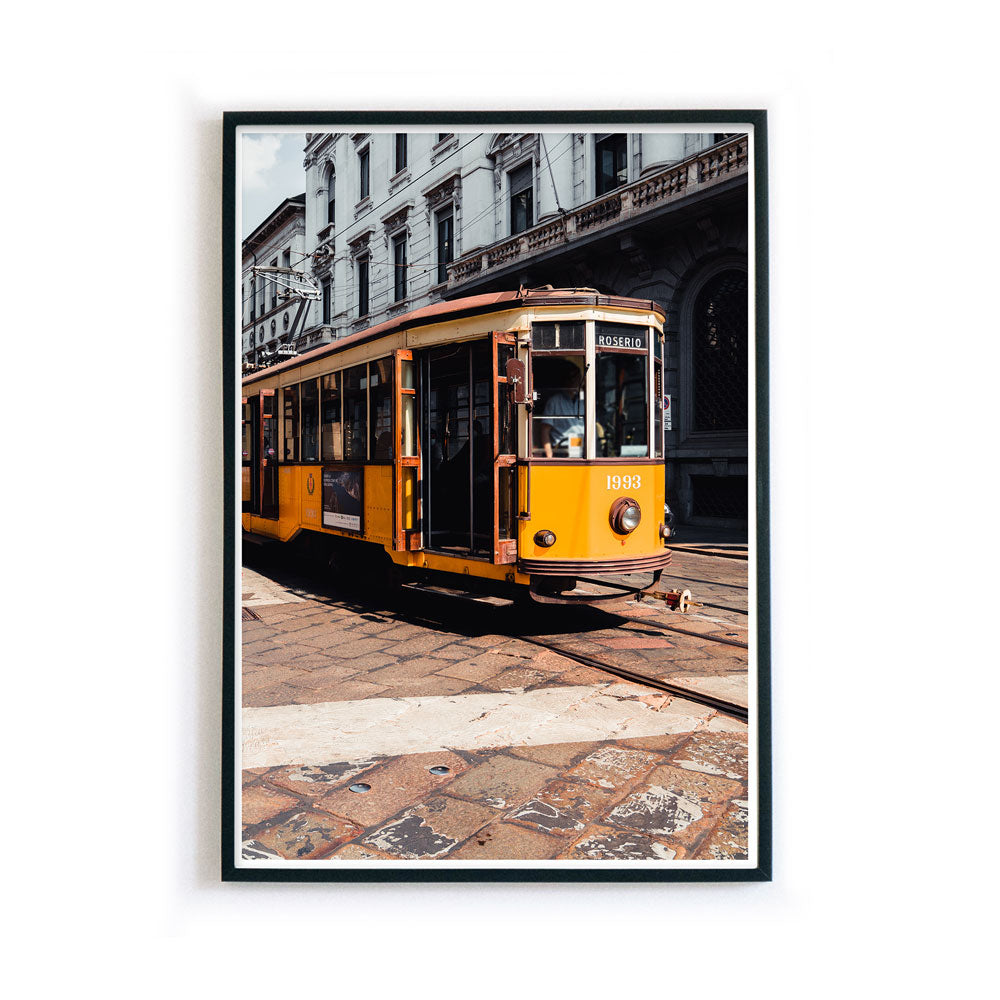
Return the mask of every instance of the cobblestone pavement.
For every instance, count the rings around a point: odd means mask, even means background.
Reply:
[[[707,634],[746,637],[746,562],[678,552],[666,587],[685,585],[700,599],[720,605],[680,616],[656,600],[630,606],[621,616],[597,610],[470,608],[439,598],[383,602],[351,600],[278,566],[243,568],[244,609],[242,688],[244,858],[250,860],[551,859],[745,860],[748,852],[747,727],[698,703],[582,665],[538,641],[746,704],[746,650],[705,639]],[[701,635],[670,632],[667,623]]]

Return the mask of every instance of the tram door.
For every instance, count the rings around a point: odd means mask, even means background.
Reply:
[[[422,460],[423,474],[423,503],[427,548],[490,559],[494,563],[516,562],[517,475],[516,415],[505,373],[506,361],[517,354],[514,334],[494,333],[487,339],[432,349],[423,359],[424,410]]]
[[[395,490],[394,503],[394,527],[393,546],[396,550],[419,549],[421,544],[419,513],[420,440],[417,407],[417,380],[412,349],[402,349],[394,351],[394,403],[396,435],[393,451]]]
[[[514,403],[513,386],[509,383],[506,372],[507,362],[518,357],[515,334],[494,332],[491,336],[492,371],[494,427],[493,495],[494,499],[493,522],[493,562],[500,564],[515,563],[517,557],[516,526],[518,510],[517,504],[517,410]]]
[[[276,395],[274,390],[262,390],[258,395],[243,398],[243,422],[242,443],[243,459],[242,486],[243,510],[265,517],[274,518],[278,517],[278,490],[277,445],[278,422],[276,408]]]
[[[492,414],[495,383],[491,341],[485,340],[442,346],[428,351],[423,358],[424,411],[423,432],[423,494],[427,549],[490,558],[493,553],[494,459]]]

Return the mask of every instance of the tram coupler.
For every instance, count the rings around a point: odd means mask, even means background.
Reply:
[[[655,591],[646,593],[645,596],[654,598],[665,602],[670,609],[686,613],[692,605],[692,596],[690,590],[686,589],[682,591],[677,590],[665,591]]]

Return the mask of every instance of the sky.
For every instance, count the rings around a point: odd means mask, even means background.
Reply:
[[[242,231],[241,238],[246,238],[284,199],[305,192],[305,172],[303,166],[305,138],[304,133],[261,133],[243,136]]]

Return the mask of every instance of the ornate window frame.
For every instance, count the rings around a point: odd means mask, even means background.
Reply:
[[[450,207],[452,212],[452,261],[457,260],[461,254],[462,183],[460,169],[455,169],[442,178],[436,179],[432,185],[422,190],[424,209],[429,236],[433,265],[433,279],[430,284],[430,292],[446,287],[447,282],[437,281],[437,217]]]
[[[511,233],[511,223],[509,174],[531,162],[532,222],[526,229],[531,229],[536,225],[539,199],[538,178],[541,155],[538,133],[498,133],[491,139],[487,155],[493,160],[495,192],[495,238],[501,241],[514,238],[517,234]]]
[[[370,316],[372,307],[371,288],[371,279],[372,255],[370,243],[375,231],[373,226],[369,226],[353,237],[348,244],[350,252],[354,289],[356,293],[355,303],[358,303],[360,295],[360,282],[359,273],[361,260],[367,260],[368,268],[367,311],[354,317],[352,322],[357,323],[364,321],[365,317]]]
[[[336,219],[329,221],[330,190],[333,186],[334,198],[334,205],[336,201],[336,167],[332,158],[327,158],[322,165],[322,182],[316,193],[320,206],[320,219],[322,223],[319,227],[317,233],[317,239],[318,245],[329,241],[334,235],[336,228]]]
[[[414,202],[410,200],[395,206],[381,217],[383,228],[383,239],[387,254],[387,264],[392,280],[392,291],[388,308],[390,312],[400,311],[413,296],[413,286],[408,274],[406,282],[406,294],[400,299],[395,298],[395,245],[401,236],[406,240],[406,255],[409,260],[412,238],[412,233],[409,221],[410,214],[414,207]]]
[[[432,166],[458,148],[459,133],[446,133],[445,138],[435,142],[432,146],[429,158]]]
[[[358,170],[357,176],[358,184],[358,198],[354,207],[354,216],[355,220],[372,208],[372,141],[356,143],[355,153]],[[363,176],[362,161],[362,156],[366,156],[367,172],[367,193],[362,193],[362,180]]]

